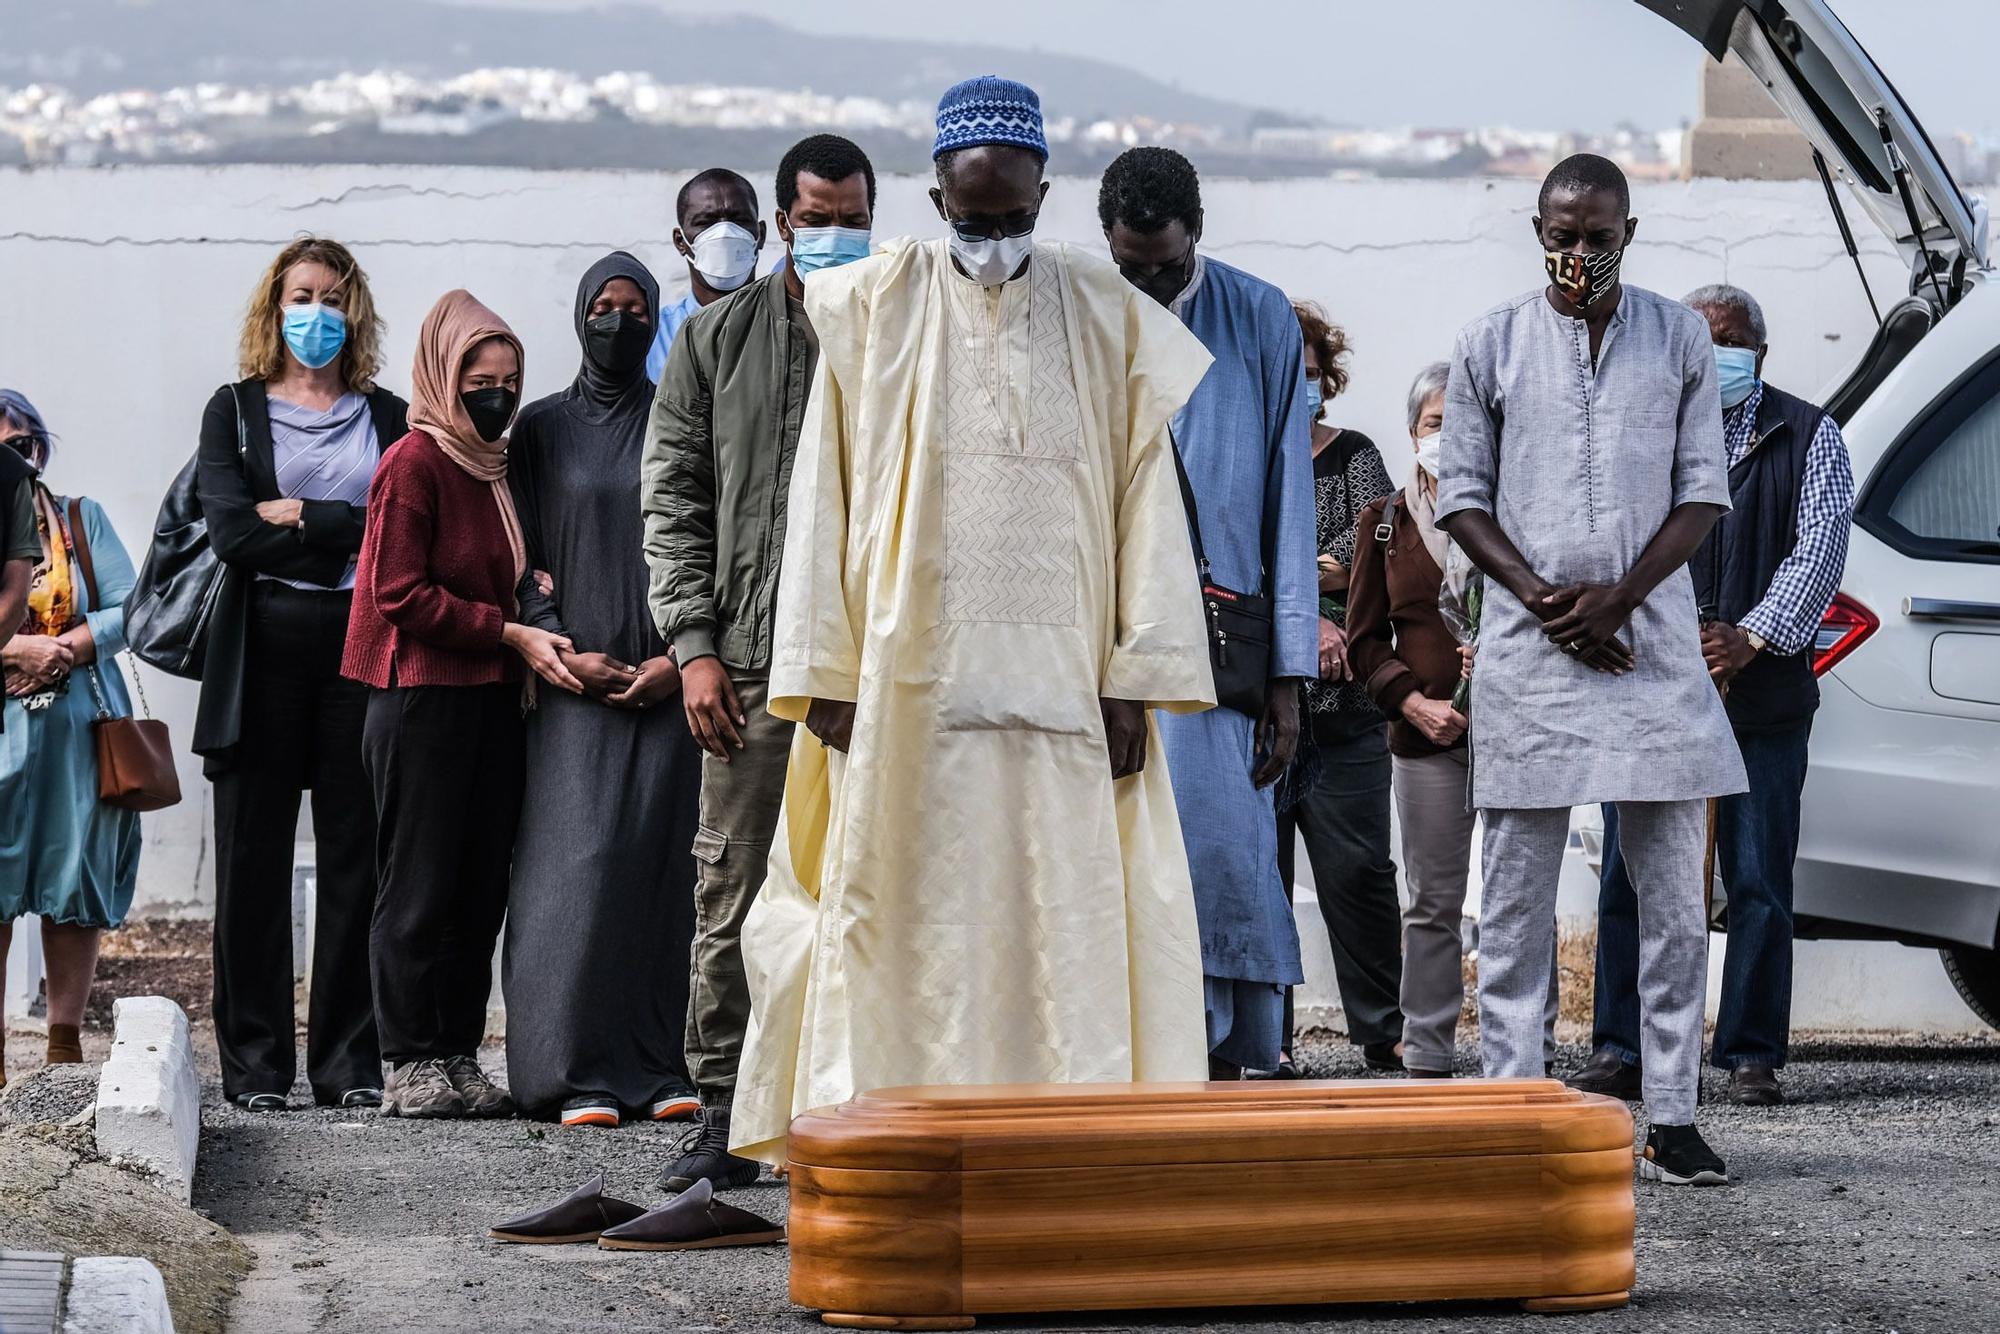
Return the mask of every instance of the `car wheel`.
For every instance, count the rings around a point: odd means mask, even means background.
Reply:
[[[1940,950],[1947,975],[1968,1006],[1988,1026],[2000,1029],[2000,951],[1957,945]]]

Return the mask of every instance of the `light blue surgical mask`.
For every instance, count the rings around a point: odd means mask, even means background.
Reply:
[[[852,262],[869,256],[872,234],[869,228],[829,227],[795,228],[790,248],[792,262],[802,275]]]
[[[343,348],[347,334],[346,319],[339,310],[317,303],[284,306],[282,335],[293,354],[308,369],[318,369],[332,362]]]
[[[1306,403],[1308,410],[1309,421],[1318,422],[1323,405],[1324,395],[1322,383],[1315,381],[1309,381],[1306,386]]]
[[[1754,349],[1716,345],[1714,351],[1718,372],[1717,379],[1724,409],[1734,408],[1748,399],[1756,384],[1758,352]]]

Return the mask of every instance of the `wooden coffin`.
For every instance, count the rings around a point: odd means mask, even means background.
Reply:
[[[789,1135],[791,1299],[836,1325],[879,1328],[962,1328],[982,1313],[1464,1299],[1517,1299],[1533,1310],[1584,1310],[1623,1305],[1634,1274],[1633,1120],[1623,1102],[1573,1091],[1552,1080],[1397,1081],[898,1088],[799,1116]]]

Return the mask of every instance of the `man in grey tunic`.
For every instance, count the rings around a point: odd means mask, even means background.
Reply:
[[[1706,324],[1681,303],[1619,283],[1619,264],[1636,228],[1624,175],[1607,159],[1581,154],[1559,164],[1543,184],[1535,226],[1552,282],[1483,314],[1458,335],[1444,410],[1437,520],[1488,576],[1471,710],[1473,799],[1485,818],[1479,993],[1484,1074],[1490,1077],[1542,1075],[1542,1022],[1553,943],[1557,884],[1573,805],[1615,801],[1639,899],[1644,1097],[1652,1123],[1639,1174],[1677,1184],[1725,1184],[1727,1170],[1694,1129],[1707,969],[1702,877],[1706,798],[1745,791],[1745,772],[1720,699],[1701,662],[1699,618],[1686,562],[1729,503],[1720,400]]]

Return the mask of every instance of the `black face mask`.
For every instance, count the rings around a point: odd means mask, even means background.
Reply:
[[[644,364],[653,340],[653,329],[650,323],[627,311],[617,310],[588,321],[585,326],[585,352],[591,363],[614,377],[625,377]]]
[[[460,400],[481,439],[489,443],[499,440],[505,433],[515,414],[518,403],[518,394],[513,390],[502,387],[492,387],[461,393]]]
[[[1169,306],[1186,288],[1193,277],[1197,250],[1195,244],[1190,244],[1186,255],[1179,263],[1160,270],[1149,277],[1139,277],[1127,271],[1125,277],[1141,292],[1163,306]]]

